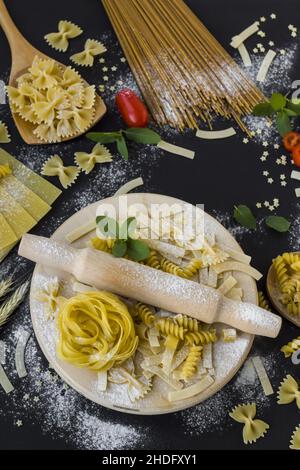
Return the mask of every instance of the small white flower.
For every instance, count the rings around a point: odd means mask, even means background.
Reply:
[[[274,198],[273,201],[274,208],[275,206],[276,208],[279,207],[279,199],[278,198]]]
[[[287,177],[283,174],[281,174],[280,177],[281,180],[285,180],[286,178]]]
[[[109,77],[107,76],[103,76],[103,80],[106,81],[110,80],[109,79]]]
[[[268,201],[264,201],[264,205],[265,207],[269,207],[269,205],[270,205]]]
[[[267,141],[265,141],[261,144],[265,147],[267,147],[269,145]]]
[[[285,55],[286,53],[287,52],[283,49],[281,49],[280,52],[281,55]]]
[[[280,165],[281,163],[281,159],[279,158],[276,159],[276,164]]]
[[[108,66],[107,68],[106,66],[102,68],[103,73],[104,72],[107,72],[108,70]]]
[[[289,24],[288,27],[289,30],[293,31],[294,30],[294,26],[291,24]]]
[[[275,211],[273,210],[275,209],[273,205],[271,205],[270,207],[269,205],[269,210],[271,211]]]
[[[126,61],[126,58],[124,57],[123,57],[119,60],[123,63],[127,62]]]
[[[263,154],[264,156],[268,156],[269,154],[269,152],[268,151],[264,151]]]
[[[267,19],[263,16],[261,17],[260,18],[260,22],[265,22],[266,20]]]
[[[264,46],[263,45],[262,43],[258,43],[257,46],[258,49],[260,49]]]
[[[24,394],[23,399],[23,400],[27,401],[29,399],[29,395],[28,393]]]
[[[297,32],[293,31],[291,34],[292,37],[297,37]]]
[[[257,202],[256,205],[257,208],[261,208],[262,206],[263,205],[259,202]]]
[[[262,134],[262,130],[261,129],[257,129],[256,132],[257,135],[261,135]]]
[[[281,181],[281,186],[286,186],[287,184],[287,182],[285,181]]]
[[[37,396],[36,395],[33,399],[34,402],[39,402],[39,397]]]
[[[264,160],[265,162],[267,158],[265,157],[267,156],[261,156],[260,159],[263,163]]]
[[[251,131],[250,133],[253,138],[255,135],[255,131]]]
[[[18,419],[16,422],[16,426],[19,427],[21,427],[23,424],[22,420]]]
[[[263,48],[265,47],[261,48],[261,52],[265,52],[265,48]]]
[[[99,61],[101,63],[105,63],[105,58],[100,58]]]
[[[117,67],[116,66],[112,66],[111,69],[112,71],[116,71],[117,69]]]
[[[255,54],[258,53],[258,49],[256,48],[254,48],[253,51]]]
[[[113,85],[114,86],[110,86],[109,90],[110,88],[110,91],[114,91],[115,90],[115,86]]]
[[[277,17],[275,13],[271,13],[273,14],[270,14],[270,18],[274,20],[274,19],[278,18]]]
[[[278,144],[274,144],[273,148],[274,146],[274,149],[279,149],[280,147],[280,145]]]
[[[268,176],[269,175],[269,171],[265,170],[264,172],[263,170],[263,174],[264,176]]]
[[[249,143],[249,139],[245,137],[244,139],[243,137],[243,143],[245,144]]]
[[[263,38],[267,35],[266,34],[265,32],[260,30],[260,31],[257,32],[257,35]]]
[[[271,184],[274,182],[273,178],[268,178],[267,181],[270,185]]]
[[[273,47],[275,45],[273,41],[269,41],[269,43],[268,43],[270,47]]]

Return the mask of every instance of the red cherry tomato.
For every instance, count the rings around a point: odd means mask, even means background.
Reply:
[[[149,116],[147,108],[141,100],[132,90],[128,89],[122,89],[116,96],[116,104],[124,121],[128,127],[146,127],[149,120]]]
[[[289,132],[284,136],[283,141],[284,146],[288,151],[292,152],[294,147],[300,144],[300,134],[297,132]]]
[[[292,153],[292,157],[294,162],[297,167],[300,167],[300,144],[299,144],[293,148]]]

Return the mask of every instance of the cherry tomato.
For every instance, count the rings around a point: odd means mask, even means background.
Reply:
[[[132,90],[128,89],[122,89],[116,96],[116,104],[124,121],[128,127],[146,127],[149,120],[149,116],[147,108],[141,100]]]
[[[289,132],[284,136],[283,141],[284,146],[288,151],[292,152],[293,148],[299,144],[300,144],[300,134],[297,132]]]
[[[299,144],[295,146],[292,151],[292,157],[294,162],[297,167],[300,167],[300,144]]]

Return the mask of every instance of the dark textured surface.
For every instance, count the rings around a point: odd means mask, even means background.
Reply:
[[[295,183],[289,181],[290,163],[285,167],[276,168],[275,159],[284,152],[271,149],[267,168],[272,169],[278,177],[273,185],[268,185],[261,173],[264,168],[258,157],[265,150],[260,143],[243,144],[241,133],[229,140],[212,142],[198,140],[189,132],[182,136],[171,135],[164,129],[161,134],[178,144],[195,149],[197,154],[194,162],[173,156],[162,156],[150,164],[151,154],[134,147],[130,151],[138,156],[125,163],[117,156],[112,167],[121,175],[108,185],[109,174],[100,168],[98,175],[81,176],[75,186],[64,193],[51,212],[39,225],[35,232],[48,236],[68,217],[83,205],[111,194],[123,183],[132,177],[143,175],[146,185],[146,190],[178,197],[193,203],[205,203],[205,209],[230,226],[234,225],[228,216],[234,204],[244,203],[255,207],[256,201],[272,200],[276,196],[281,202],[279,213],[297,221],[299,210],[294,194]],[[82,49],[83,42],[88,37],[101,39],[103,34],[108,33],[106,43],[108,47],[107,61],[114,65],[114,59],[123,55],[115,44],[114,36],[99,0],[54,0],[50,2],[5,0],[15,22],[27,39],[44,52],[66,63],[70,54]],[[256,37],[249,40],[252,49],[256,43],[273,39],[278,47],[283,47],[291,39],[286,26],[297,21],[295,15],[299,5],[296,0],[280,1],[270,0],[241,2],[237,0],[189,0],[188,3],[217,38],[231,53],[229,43],[232,36],[242,30],[261,16],[269,17],[270,13],[275,12],[278,18],[276,26],[269,20],[263,29],[269,31],[267,40]],[[127,416],[97,407],[97,414],[116,423],[139,426],[144,437],[141,446],[150,449],[170,449],[245,448],[241,442],[241,426],[221,423],[218,431],[206,427],[204,431],[195,433],[183,426],[184,418],[183,413],[156,417]],[[15,405],[13,394],[2,402],[3,391],[0,389],[0,448],[64,449],[76,447],[66,434],[55,438],[55,428],[51,434],[43,433],[43,423],[28,418],[24,427],[16,428],[12,419],[7,419]],[[272,257],[282,251],[298,248],[295,237],[291,240],[288,234],[280,235],[265,229],[261,223],[257,232],[241,231],[237,237],[245,251],[253,257],[253,264],[265,273]],[[279,407],[274,395],[267,399],[259,417],[270,423],[270,430],[266,437],[258,442],[254,447],[261,449],[287,448],[290,434],[299,421],[295,405]],[[0,106],[0,118],[8,123],[13,137],[12,142],[4,148],[38,171],[46,158],[58,151],[69,163],[78,147],[89,149],[91,145],[83,138],[71,143],[49,147],[43,146],[37,151],[27,147],[22,143],[11,121],[7,106]],[[275,358],[272,383],[275,389],[287,371],[299,377],[299,370],[277,353],[281,345],[299,334],[296,327],[285,322],[281,334],[277,340],[256,339],[253,352],[268,357],[274,352]],[[77,23],[85,30],[84,35],[74,40],[66,54],[58,53],[47,46],[43,39],[44,34],[55,30],[58,19],[68,19]],[[0,79],[7,80],[10,63],[9,49],[3,34],[0,30]],[[109,111],[97,129],[108,130],[120,127],[120,119],[111,104],[112,91],[107,97]],[[102,82],[101,66],[98,61],[92,71],[83,69],[82,73],[87,80],[97,85]],[[225,407],[227,395],[234,404],[243,401],[242,393],[236,396],[232,381],[223,391]],[[17,256],[14,251],[0,268],[0,275],[6,274],[12,265],[17,273]],[[20,321],[25,311],[24,306],[0,337],[4,341],[10,336],[10,328]],[[288,182],[287,187],[280,186],[279,173],[285,173]],[[295,79],[300,68],[296,59],[291,75]],[[82,397],[82,407],[87,410],[96,410]],[[263,209],[259,211],[260,218],[269,213]],[[127,66],[123,64],[124,74],[128,74]],[[87,193],[87,185],[94,188]]]

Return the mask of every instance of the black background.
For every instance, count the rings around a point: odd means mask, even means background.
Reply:
[[[234,204],[243,203],[253,207],[256,201],[270,200],[274,197],[280,197],[281,204],[279,213],[296,221],[299,211],[294,192],[295,183],[288,181],[288,188],[266,184],[261,174],[262,166],[258,157],[265,148],[254,142],[244,146],[240,131],[236,137],[224,141],[208,142],[197,139],[188,131],[182,136],[173,134],[172,142],[195,149],[197,153],[194,162],[178,157],[162,156],[156,164],[151,166],[147,157],[141,157],[137,165],[133,156],[141,151],[134,146],[130,148],[132,158],[127,164],[116,155],[114,164],[116,168],[124,171],[115,189],[131,177],[142,175],[145,181],[145,188],[149,191],[175,196],[193,203],[204,203],[206,211],[215,215],[219,213],[230,214]],[[82,49],[83,37],[73,40],[67,54],[61,54],[49,48],[43,39],[45,33],[55,31],[57,22],[61,19],[68,19],[80,25],[85,31],[84,37],[99,38],[105,31],[113,38],[111,27],[99,0],[52,0],[48,2],[33,0],[6,0],[6,4],[14,20],[26,38],[37,48],[63,62],[67,62],[69,55]],[[188,0],[188,4],[227,50],[232,53],[229,43],[231,38],[261,16],[269,17],[270,13],[275,12],[280,20],[272,30],[272,38],[283,47],[287,38],[287,25],[291,23],[299,27],[297,0],[253,0],[249,1],[229,0]],[[232,426],[228,432],[204,433],[197,436],[183,434],[178,414],[152,417],[128,416],[99,408],[99,412],[108,419],[125,424],[133,423],[145,428],[144,449],[231,449],[246,448],[242,443],[240,425]],[[72,448],[67,439],[56,439],[42,433],[39,425],[33,423],[18,429],[5,419],[6,409],[2,407],[0,389],[0,449],[63,449]],[[261,417],[270,424],[270,430],[265,438],[257,442],[254,447],[258,449],[287,449],[290,434],[300,420],[295,405],[281,407],[276,404],[276,395],[270,398],[271,405]],[[253,264],[265,274],[273,256],[289,249],[288,235],[280,235],[265,229],[261,223],[257,233],[244,232],[239,239],[244,250],[253,257]],[[40,147],[38,158],[22,143],[12,123],[7,106],[0,106],[0,119],[4,119],[9,125],[13,139],[5,148],[37,171],[48,157],[58,150],[70,163],[75,148],[90,149],[90,144],[84,137],[68,144]],[[84,194],[88,178],[81,175],[76,184],[62,195],[49,216],[42,221],[34,232],[48,236],[80,206],[80,202],[73,204],[79,190]],[[298,335],[298,329],[285,321],[278,340],[256,339],[254,349],[257,354],[263,355],[271,351],[278,351],[280,346]],[[103,95],[109,106],[107,115],[96,127],[100,130],[113,130],[121,126],[121,121],[112,104],[112,93]],[[4,35],[0,30],[0,78],[7,81],[10,62],[10,52]],[[289,361],[278,355],[278,366],[273,384],[276,388],[286,373],[291,372],[296,378],[299,372]],[[101,65],[97,63],[92,70],[79,70],[88,81],[97,84],[102,83]],[[96,178],[93,174],[88,177],[91,185],[94,178],[100,189],[95,200],[110,195],[112,190],[101,179],[101,175]],[[109,50],[107,62],[114,63],[114,58],[123,55],[119,49],[106,43]],[[17,266],[18,260],[15,250],[1,268],[6,273],[8,263],[15,259]],[[293,78],[299,78],[300,66],[297,60],[293,70]],[[9,335],[10,325],[0,335],[4,341]],[[224,387],[229,396],[233,392],[230,384]],[[69,205],[60,206],[62,201],[70,201]],[[259,37],[249,43],[263,42]],[[267,213],[262,210],[258,212],[261,218]],[[286,175],[291,168],[290,164],[284,170]],[[13,396],[8,406],[14,407]],[[18,322],[19,312],[12,322]],[[87,407],[86,400],[82,397],[82,403]],[[160,130],[163,137],[167,130]]]

